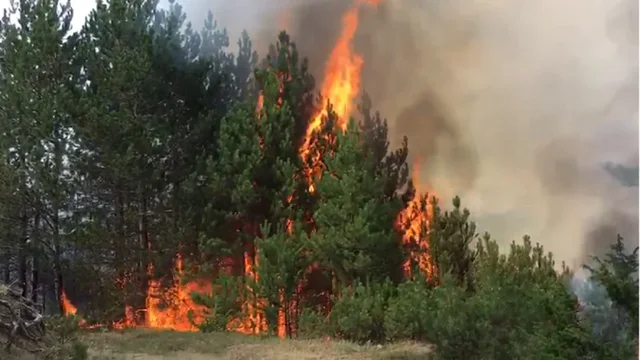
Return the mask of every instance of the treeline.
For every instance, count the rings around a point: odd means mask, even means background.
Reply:
[[[0,34],[0,241],[4,282],[19,285],[23,294],[53,312],[63,312],[66,295],[81,307],[83,316],[92,322],[111,323],[126,317],[126,308],[144,309],[151,282],[171,283],[178,253],[189,275],[212,282],[214,294],[194,294],[194,298],[208,309],[200,330],[232,330],[233,319],[250,318],[253,329],[296,337],[330,335],[356,341],[422,340],[435,344],[439,357],[451,359],[622,359],[631,356],[638,326],[596,333],[566,285],[570,272],[557,273],[552,256],[526,238],[521,245],[513,244],[507,255],[499,255],[497,244],[486,236],[482,238],[456,198],[451,211],[444,211],[424,194],[417,194],[409,175],[407,141],[398,149],[389,149],[387,126],[365,94],[345,132],[335,129],[339,120],[327,102],[319,96],[306,62],[286,33],[281,33],[267,55],[260,59],[245,32],[232,52],[226,30],[217,27],[210,13],[200,31],[187,24],[180,6],[171,1],[168,11],[158,9],[156,0],[101,0],[78,32],[70,32],[72,8],[53,0],[21,0],[3,16]],[[630,325],[637,316],[637,260],[619,247],[593,272],[615,301],[614,308]],[[412,218],[397,219],[410,204],[431,218],[420,223],[412,242],[401,241]],[[310,121],[326,106],[326,115],[317,131],[307,134]],[[144,323],[144,312],[137,312],[135,322]]]

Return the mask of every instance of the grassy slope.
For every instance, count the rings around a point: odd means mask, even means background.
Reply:
[[[194,333],[182,333],[163,331],[130,330],[123,333],[94,333],[83,335],[83,340],[89,347],[90,359],[103,360],[135,359],[140,360],[174,359],[212,360],[234,359],[259,360],[298,360],[310,359],[325,360],[331,359],[376,360],[406,360],[429,359],[429,348],[423,345],[406,343],[382,346],[362,346],[336,341],[308,340],[286,340],[258,338],[231,333],[216,333],[212,334]]]

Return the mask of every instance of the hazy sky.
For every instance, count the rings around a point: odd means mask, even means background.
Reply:
[[[95,6],[95,2],[92,0],[72,0],[71,3],[74,10],[74,19],[72,25],[74,30],[79,30],[84,22],[84,19]],[[9,8],[10,0],[0,0],[0,8],[4,9]]]
[[[84,20],[91,10],[95,8],[95,0],[71,0],[71,4],[74,11],[74,18],[72,24],[73,31],[79,31],[84,23]],[[0,0],[0,6],[3,10],[9,6],[10,0]],[[167,0],[161,0],[161,6],[167,3]],[[189,0],[184,1],[179,3],[189,3]],[[218,2],[221,0],[213,0],[212,3]],[[63,0],[59,1],[63,4]]]

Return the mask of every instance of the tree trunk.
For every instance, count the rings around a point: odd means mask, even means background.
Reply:
[[[28,268],[27,254],[28,240],[28,221],[29,219],[25,209],[23,209],[20,219],[21,234],[19,256],[19,280],[22,291],[22,297],[28,297],[28,282],[27,278]]]
[[[32,279],[31,277],[32,285],[32,290],[31,297],[32,295],[32,300],[36,305],[38,302],[39,272],[39,259],[40,253],[38,252],[33,254],[32,267]],[[39,246],[41,240],[40,237],[40,211],[36,211],[34,219],[33,238],[34,242],[34,246]]]
[[[62,270],[61,259],[61,246],[59,232],[59,218],[57,210],[57,206],[54,206],[53,227],[53,234],[54,256],[53,262],[54,264],[53,268],[56,286],[56,293],[59,309],[61,314],[65,313],[64,312],[64,306],[63,302],[64,286]]]
[[[290,338],[292,338],[292,324],[290,310],[291,310],[290,306],[290,302],[291,298],[288,296],[283,296],[282,299],[284,300],[282,306],[283,306],[284,314],[285,320],[284,318],[285,328],[285,337]]]
[[[62,260],[61,262],[62,252],[60,238],[60,219],[58,215],[58,205],[56,200],[53,207],[53,217],[52,221],[53,229],[53,273],[55,280],[56,297],[58,301],[58,307],[60,311],[60,314],[64,314],[64,304],[63,300],[64,288],[64,283],[62,273]]]
[[[54,274],[56,285],[56,291],[59,308],[61,314],[64,313],[64,306],[63,302],[64,286],[62,266],[61,261],[62,251],[62,247],[60,235],[60,215],[61,205],[60,201],[61,197],[61,186],[57,182],[52,190],[53,190],[52,203],[52,231],[54,254],[53,265]],[[62,172],[62,151],[64,150],[61,143],[60,128],[59,124],[56,124],[54,128],[54,153],[55,165],[54,172],[55,173],[59,182],[59,177]]]
[[[6,284],[10,284],[11,280],[11,264],[12,258],[10,248],[9,250],[8,246],[4,253],[3,259],[4,265],[3,273],[4,283]]]
[[[152,268],[151,243],[148,226],[147,211],[147,200],[145,192],[141,188],[140,195],[140,210],[138,218],[138,229],[139,245],[142,251],[139,264],[139,270],[141,275],[140,292],[142,294],[146,294],[148,290],[152,275],[148,272]],[[146,264],[144,260],[145,256],[142,254],[146,254]]]
[[[115,252],[115,267],[118,274],[118,279],[122,281],[123,287],[122,289],[125,303],[128,303],[127,293],[125,287],[126,282],[125,269],[126,261],[125,250],[127,250],[125,224],[125,199],[123,185],[119,183],[114,191],[116,194],[116,205],[115,203],[116,210],[116,238],[113,245]]]

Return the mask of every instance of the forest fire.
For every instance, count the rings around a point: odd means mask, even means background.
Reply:
[[[126,304],[124,318],[109,325],[117,330],[129,327],[143,327],[153,329],[169,329],[177,331],[197,331],[190,318],[197,324],[204,320],[205,308],[195,303],[190,295],[194,292],[205,293],[211,293],[211,284],[203,281],[191,281],[183,284],[182,280],[184,275],[182,255],[178,254],[175,259],[175,266],[172,286],[164,288],[159,280],[150,280],[145,298],[144,323],[137,320],[132,306]],[[77,315],[77,307],[69,300],[63,289],[61,298],[64,315],[68,316]],[[105,324],[96,324],[90,325],[82,318],[79,325],[86,328],[96,328]],[[153,266],[149,265],[147,269],[147,275],[153,275]]]
[[[182,254],[178,253],[175,257],[172,286],[166,287],[153,277],[154,269],[152,263],[147,266],[147,276],[149,280],[145,297],[144,320],[135,319],[133,306],[126,305],[124,319],[112,324],[112,328],[141,327],[155,329],[170,329],[178,331],[197,331],[195,324],[201,323],[205,318],[207,309],[195,303],[190,295],[194,292],[212,293],[211,282],[197,281],[183,282],[184,274]],[[360,5],[376,6],[382,0],[356,0],[351,8],[343,17],[343,28],[337,41],[327,60],[321,90],[322,97],[332,105],[332,110],[336,116],[336,127],[342,131],[346,131],[354,100],[360,90],[360,73],[364,60],[353,48],[353,40],[358,26]],[[422,196],[416,195],[415,199],[410,202],[405,210],[398,214],[396,226],[403,231],[403,243],[416,243],[421,250],[428,250],[428,243],[422,231],[433,214],[428,211],[421,202]],[[313,177],[323,172],[320,163],[321,153],[313,148],[313,136],[323,127],[323,123],[328,116],[328,109],[324,107],[310,119],[303,143],[299,150],[299,155],[309,167],[305,172],[310,192],[315,192]],[[248,298],[244,299],[245,318],[231,320],[226,329],[247,334],[266,333],[266,319],[260,308],[260,300],[249,291]],[[411,263],[417,263],[419,267],[430,278],[434,269],[427,254],[413,252],[405,265],[405,275],[411,278]],[[255,281],[260,281],[254,267],[258,264],[256,247],[243,253],[243,274]],[[63,290],[61,298],[65,315],[77,315],[77,309],[69,300]],[[286,335],[284,310],[281,308],[278,314],[278,334],[281,338]],[[255,110],[257,118],[261,120],[264,101],[264,94],[260,92]],[[287,232],[292,232],[292,221],[287,221]],[[81,325],[87,326],[83,319]]]
[[[76,306],[74,306],[68,298],[64,290],[62,290],[61,297],[62,308],[65,315],[69,316],[77,314],[77,310]]]
[[[146,306],[145,327],[156,329],[170,329],[178,331],[195,331],[196,329],[189,318],[191,313],[192,320],[197,324],[202,323],[205,309],[203,306],[195,304],[191,296],[192,292],[211,293],[211,285],[201,281],[193,281],[183,284],[182,279],[184,275],[183,262],[182,256],[178,254],[175,260],[175,269],[173,282],[173,286],[165,291],[158,280],[150,280],[145,303]],[[152,273],[152,268],[150,265],[150,273]]]
[[[359,18],[358,6],[364,4],[371,6],[377,6],[383,0],[358,0],[342,19],[343,27],[341,34],[329,57],[325,70],[321,93],[330,103],[337,118],[337,128],[346,131],[354,100],[360,90],[360,72],[364,61],[361,55],[354,52],[353,45],[353,40],[358,26]],[[433,214],[421,193],[421,189],[416,188],[416,196],[398,216],[397,225],[403,232],[403,244],[416,244],[420,251],[413,251],[410,257],[406,262],[404,268],[406,277],[411,277],[411,262],[417,263],[418,267],[429,278],[433,275],[434,269],[428,254],[429,245],[427,236],[421,232],[428,226]],[[311,164],[306,173],[310,192],[314,192],[313,176],[322,174],[322,166],[320,162],[321,153],[313,151],[311,143],[315,132],[319,131],[328,115],[328,109],[324,106],[319,113],[313,117],[308,126],[304,143],[300,149],[301,157],[306,164]],[[412,173],[414,185],[417,184],[418,165],[416,163]]]
[[[358,1],[343,17],[343,28],[339,38],[329,57],[325,70],[321,93],[332,105],[332,110],[336,113],[339,128],[344,131],[348,123],[348,117],[351,113],[351,109],[354,99],[358,93],[360,85],[360,72],[364,61],[362,57],[353,51],[353,39],[357,29],[359,18],[358,5],[362,2]],[[310,192],[314,192],[313,176],[321,173],[320,160],[321,155],[317,152],[313,152],[311,142],[315,133],[321,129],[324,120],[329,116],[327,106],[323,106],[319,113],[312,118],[307,128],[305,139],[300,149],[300,154],[305,164],[313,164],[306,172]]]
[[[424,195],[426,192],[422,190],[417,178],[419,173],[419,166],[417,162],[413,167],[411,175],[416,191],[414,198],[408,203],[405,209],[398,214],[396,224],[397,228],[401,230],[403,244],[413,249],[404,264],[403,268],[405,277],[409,278],[413,278],[413,264],[416,264],[418,268],[422,271],[428,280],[433,278],[435,270],[435,266],[431,260],[429,253],[429,239],[428,234],[424,231],[429,229],[430,222],[433,218],[433,208],[430,203],[432,196]]]

